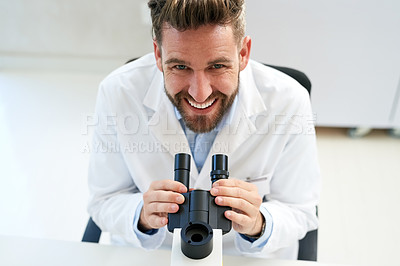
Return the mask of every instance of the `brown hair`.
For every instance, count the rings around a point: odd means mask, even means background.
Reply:
[[[245,33],[244,4],[244,0],[149,0],[148,5],[151,10],[151,14],[153,29],[153,36],[160,46],[162,42],[162,30],[165,23],[180,31],[183,31],[191,29],[196,29],[201,26],[208,25],[231,25],[235,36],[239,44]]]

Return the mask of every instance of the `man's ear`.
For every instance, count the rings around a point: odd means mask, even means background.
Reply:
[[[251,40],[250,36],[246,36],[243,40],[241,49],[239,53],[240,57],[240,71],[244,70],[246,67],[248,63],[250,57],[251,45]]]
[[[158,42],[155,40],[153,40],[153,44],[155,57],[157,66],[160,71],[163,72],[162,65],[161,46],[159,46]]]

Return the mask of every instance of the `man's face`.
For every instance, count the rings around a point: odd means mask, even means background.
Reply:
[[[243,40],[243,44],[239,47],[230,26],[207,25],[194,30],[179,31],[171,27],[165,27],[162,33],[163,37],[161,48],[155,41],[154,46],[157,65],[164,75],[165,89],[168,97],[177,108],[181,114],[187,127],[193,131],[201,133],[210,131],[215,128],[231,105],[238,91],[239,79],[239,72],[247,66],[251,43],[249,36]]]

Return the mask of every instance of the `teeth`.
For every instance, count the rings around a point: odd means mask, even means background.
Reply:
[[[201,104],[196,103],[189,100],[188,101],[190,105],[196,108],[200,109],[204,109],[210,106],[214,103],[215,99],[211,100],[211,101]]]

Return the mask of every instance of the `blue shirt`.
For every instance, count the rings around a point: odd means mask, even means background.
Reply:
[[[200,172],[204,164],[209,152],[218,133],[225,125],[229,125],[231,122],[236,109],[237,101],[237,95],[232,105],[228,111],[224,116],[222,120],[214,129],[209,132],[205,133],[196,133],[186,127],[182,117],[175,106],[175,114],[181,125],[184,132],[186,136],[193,156],[193,159],[196,165],[198,172]]]

